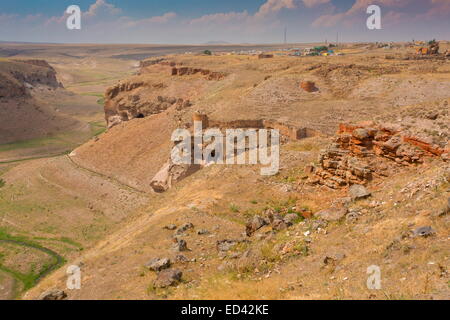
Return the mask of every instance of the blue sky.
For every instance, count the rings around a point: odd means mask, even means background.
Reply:
[[[305,42],[334,40],[338,31],[343,41],[407,41],[413,39],[450,39],[450,0],[220,0],[54,0],[17,0],[0,2],[0,41],[58,42],[65,43],[119,43],[198,44],[210,41],[223,41],[231,43],[277,43],[283,40],[284,27],[288,27],[288,42]],[[82,8],[82,30],[67,31],[65,9],[74,3]],[[366,10],[370,4],[378,4],[382,9],[382,30],[371,31],[366,28],[367,15]]]
[[[266,1],[262,0],[182,0],[110,0],[108,2],[122,9],[125,14],[136,17],[141,18],[151,15],[161,15],[169,11],[176,11],[182,13],[187,16],[195,17],[195,16],[220,12],[238,11],[242,11],[246,9],[250,11],[255,11]],[[53,1],[43,0],[17,0],[15,1],[4,1],[0,2],[0,12],[7,13],[35,14],[44,12],[49,15],[56,15],[60,14],[70,5],[75,4],[80,6],[85,12],[94,1],[90,0],[57,0]]]

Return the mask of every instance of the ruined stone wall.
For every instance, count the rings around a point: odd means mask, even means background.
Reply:
[[[191,75],[200,74],[206,78],[204,79],[211,80],[216,80],[216,81],[224,79],[227,75],[226,73],[221,72],[217,72],[206,69],[199,68],[185,67],[173,67],[171,70],[171,75],[174,76],[184,76]]]
[[[315,136],[319,133],[314,130],[302,127],[299,127],[289,124],[273,120],[265,120],[261,119],[259,120],[243,120],[225,121],[209,120],[209,127],[215,128],[226,129],[246,129],[250,128],[259,129],[272,129],[279,130],[281,135],[291,140],[300,140],[309,137]]]

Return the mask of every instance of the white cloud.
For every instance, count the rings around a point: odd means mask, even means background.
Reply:
[[[205,15],[199,18],[194,19],[190,21],[190,24],[216,23],[220,24],[246,20],[249,16],[248,12],[246,11],[242,11],[244,12],[236,12],[220,13]]]
[[[313,22],[313,26],[318,27],[332,27],[339,24],[350,25],[356,22],[359,22],[361,17],[365,17],[367,7],[372,4],[376,4],[381,6],[384,20],[390,25],[399,24],[406,24],[413,21],[419,23],[424,21],[424,19],[443,18],[447,18],[450,14],[450,0],[363,0],[356,0],[351,8],[345,12],[335,12],[330,14],[326,14],[319,17]],[[420,12],[423,8],[428,8],[425,13]],[[321,0],[310,0],[312,1],[319,1]],[[305,1],[311,1],[309,0],[302,0]]]
[[[311,8],[322,4],[326,4],[331,2],[331,0],[302,0],[304,4],[307,8]]]
[[[111,15],[116,15],[121,14],[122,10],[118,8],[104,0],[96,0],[96,2],[90,6],[88,10],[84,14],[84,16],[89,17],[97,17],[97,16],[106,14]]]
[[[245,22],[250,24],[255,23],[262,22],[262,20],[284,9],[293,9],[297,7],[295,1],[296,0],[267,0],[264,4],[260,6],[257,12],[253,15],[250,14],[245,10],[241,12],[231,12],[210,14],[199,17],[191,20],[189,24],[219,24],[240,23]]]
[[[295,4],[294,0],[269,0],[261,6],[258,11],[255,15],[257,17],[264,17],[272,13],[274,13],[278,12],[283,9],[292,9],[296,8],[296,4]]]
[[[127,23],[127,27],[139,26],[151,24],[162,24],[167,23],[177,17],[177,14],[174,12],[168,12],[160,16],[154,16],[149,18],[137,20],[131,20],[129,17],[125,19],[130,21],[128,22]]]

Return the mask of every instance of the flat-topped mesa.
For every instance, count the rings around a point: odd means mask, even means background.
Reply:
[[[384,126],[370,122],[356,124],[341,124],[334,142],[327,149],[322,151],[319,157],[319,165],[308,170],[313,173],[308,182],[321,184],[333,188],[345,187],[354,184],[366,184],[375,176],[388,176],[389,166],[396,165],[408,166],[414,164],[422,164],[427,157],[438,157],[445,161],[450,161],[450,144],[443,148],[434,144],[426,138],[414,137],[400,128]]]

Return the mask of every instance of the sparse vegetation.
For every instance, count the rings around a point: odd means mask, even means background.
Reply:
[[[4,230],[0,229],[0,243],[6,243],[38,250],[48,255],[52,258],[52,262],[47,262],[43,264],[40,270],[36,270],[31,266],[30,273],[22,273],[4,265],[0,259],[0,270],[12,275],[17,280],[23,284],[23,292],[33,287],[41,279],[64,264],[65,263],[65,259],[53,251],[40,245],[39,244],[24,237],[12,236],[5,232]],[[21,292],[16,292],[17,296]]]
[[[231,205],[230,203],[230,208],[231,212],[236,213],[237,213],[241,210],[240,209],[236,204],[232,203]]]

